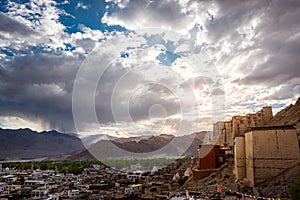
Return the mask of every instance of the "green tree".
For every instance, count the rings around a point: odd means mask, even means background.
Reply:
[[[299,200],[300,198],[300,177],[298,177],[291,185],[291,186],[289,190],[289,191],[291,195],[293,200]]]
[[[90,199],[91,195],[91,193],[82,193],[79,198],[80,199]]]

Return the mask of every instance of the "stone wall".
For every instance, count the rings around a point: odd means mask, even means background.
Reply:
[[[225,136],[226,135],[222,134],[222,132],[224,128],[224,122],[218,122],[214,124],[213,129],[213,136],[212,140],[213,140],[215,144],[220,145],[222,145],[225,141]]]
[[[279,174],[283,171],[296,165],[299,161],[299,146],[295,129],[287,126],[288,127],[276,127],[254,128],[245,134],[245,153],[246,161],[245,159],[246,169],[246,177],[250,182],[253,185],[263,181],[271,178]]]
[[[193,174],[193,179],[194,181],[202,179],[208,176],[213,172],[218,171],[215,169],[210,169],[204,170],[194,169],[192,170]]]
[[[236,178],[237,180],[241,180],[245,178],[246,176],[246,171],[245,154],[245,138],[241,136],[242,137],[237,137],[235,138],[234,155],[234,166]]]
[[[262,111],[261,109],[262,117],[262,126],[268,125],[273,117],[272,108],[273,107],[263,107]]]
[[[224,130],[223,130],[225,133],[225,142],[227,145],[232,147],[234,144],[234,138],[232,130],[232,121],[226,121],[224,124]]]

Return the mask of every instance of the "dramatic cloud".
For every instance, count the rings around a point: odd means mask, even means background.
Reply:
[[[78,71],[91,52],[100,54],[94,67],[107,68],[101,77],[94,92],[95,109],[99,122],[90,124],[88,118],[88,110],[83,107],[81,111],[87,132],[99,131],[115,135],[142,134],[151,134],[158,130],[168,133],[175,133],[181,123],[185,126],[194,126],[201,130],[209,129],[212,121],[218,120],[216,106],[225,103],[226,116],[256,111],[267,105],[274,106],[276,112],[284,106],[294,102],[300,94],[300,70],[299,66],[300,36],[300,2],[293,0],[268,0],[242,1],[236,0],[220,1],[174,0],[159,1],[133,0],[109,0],[98,2],[83,1],[58,3],[54,1],[46,1],[32,0],[24,2],[10,0],[4,2],[0,14],[0,125],[6,127],[22,127],[28,122],[29,126],[35,129],[57,129],[63,131],[75,131],[73,118],[72,99],[74,82],[90,80],[75,80]],[[87,103],[86,98],[92,95],[89,90],[82,90],[79,97],[79,102]]]
[[[2,34],[8,33],[11,34],[18,34],[20,37],[21,35],[26,36],[31,35],[35,33],[34,30],[33,30],[27,26],[7,16],[1,12],[0,13],[0,29]]]
[[[299,38],[299,32],[300,28],[296,19],[300,17],[299,11],[300,3],[297,1],[253,1],[249,2],[227,1],[218,1],[219,11],[214,23],[208,26],[209,39],[213,42],[214,48],[211,52],[225,52],[225,54],[219,56],[219,65],[223,65],[226,70],[229,69],[236,72],[236,75],[231,78],[237,78],[237,82],[246,85],[251,84],[271,86],[275,86],[294,78],[298,79],[299,69],[298,65],[299,61],[297,55],[300,47]]]
[[[14,116],[24,118],[28,118],[34,121],[41,119],[44,124],[53,129],[57,129],[64,131],[74,130],[73,125],[71,101],[73,82],[74,77],[80,65],[81,59],[73,56],[69,57],[52,54],[40,54],[38,55],[29,55],[25,57],[18,57],[3,65],[0,70],[0,107],[2,116]]]

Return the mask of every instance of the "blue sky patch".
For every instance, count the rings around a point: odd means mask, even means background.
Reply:
[[[8,49],[6,48],[2,48],[1,51],[3,53],[7,56],[11,57],[14,56],[14,53]]]
[[[171,66],[174,61],[179,57],[180,57],[180,56],[170,51],[166,51],[162,53],[161,53],[156,57],[160,62],[162,64],[167,66]]]
[[[120,57],[123,58],[128,58],[129,56],[130,55],[126,52],[122,52]]]
[[[269,105],[270,106],[273,108],[284,108],[286,105],[282,103],[277,103]]]
[[[73,0],[66,4],[59,3],[57,7],[65,11],[67,14],[61,14],[59,20],[63,25],[67,27],[65,31],[69,34],[79,32],[83,32],[80,27],[80,25],[83,25],[94,30],[107,31],[111,32],[112,31],[126,31],[125,27],[117,26],[109,26],[101,22],[101,19],[104,15],[107,10],[106,7],[108,4],[103,1],[94,1],[96,0],[90,1],[85,0],[83,1],[77,1]],[[84,8],[78,6],[79,4],[84,6]],[[89,9],[85,9],[86,6]]]
[[[72,51],[76,49],[76,48],[71,45],[72,44],[64,43],[65,47],[66,46],[65,50],[70,51]]]

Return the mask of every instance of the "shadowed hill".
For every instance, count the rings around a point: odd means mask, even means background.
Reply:
[[[0,159],[3,160],[29,159],[49,156],[54,155],[59,155],[68,153],[84,149],[84,147],[80,139],[73,135],[60,133],[56,131],[48,131],[38,132],[27,129],[9,130],[11,129],[0,129]]]
[[[300,124],[300,99],[299,97],[297,101],[296,101],[295,105],[292,104],[282,110],[275,115],[271,120],[269,124],[272,126],[279,126],[288,125],[299,126]]]

